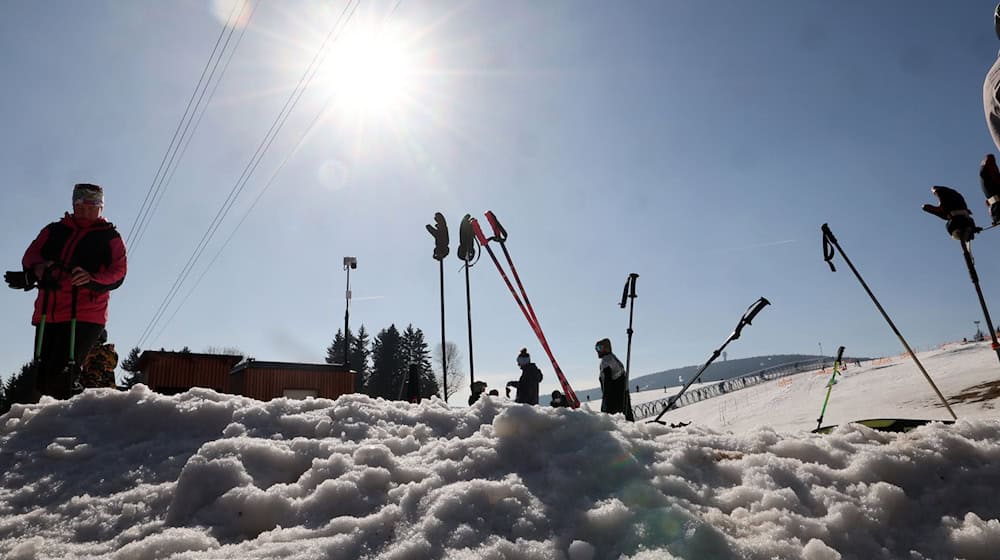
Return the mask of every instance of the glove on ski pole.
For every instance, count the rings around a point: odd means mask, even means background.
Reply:
[[[922,206],[923,210],[940,218],[946,220],[946,229],[950,236],[959,241],[971,241],[978,231],[973,220],[971,212],[968,208],[962,195],[949,187],[941,186],[933,186],[930,191],[939,199],[939,205],[935,206],[928,204]]]

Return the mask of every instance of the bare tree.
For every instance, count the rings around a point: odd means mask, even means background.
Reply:
[[[448,340],[445,344],[445,354],[447,366],[447,398],[452,397],[465,387],[465,375],[462,369],[462,356],[457,344]],[[434,361],[439,387],[443,389],[444,385],[441,373],[442,369],[442,348],[441,344],[437,344],[434,353]]]

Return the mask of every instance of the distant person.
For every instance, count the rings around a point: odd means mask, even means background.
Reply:
[[[550,405],[555,408],[568,407],[569,405],[568,401],[565,396],[562,392],[558,390],[554,390],[551,394],[551,398]]]
[[[471,406],[476,403],[486,390],[487,384],[481,381],[477,381],[471,384],[471,392],[470,396],[467,403]]]
[[[36,340],[40,339],[41,350],[27,386],[34,388],[31,394],[14,396],[18,402],[37,402],[41,395],[48,395],[58,399],[70,399],[78,386],[77,372],[67,367],[72,346],[74,362],[79,365],[94,345],[107,322],[109,293],[123,283],[127,269],[125,245],[114,226],[103,218],[104,192],[99,185],[81,183],[74,186],[72,196],[72,213],[66,213],[62,219],[45,226],[27,249],[22,259],[23,271],[13,271],[5,273],[5,280],[11,288],[29,290],[37,286],[38,290],[31,322],[36,328]],[[45,316],[44,330],[40,326]]]
[[[525,348],[522,348],[517,356],[516,361],[521,370],[521,375],[517,381],[509,381],[506,385],[506,393],[509,399],[510,393],[510,388],[514,387],[517,391],[515,402],[523,404],[537,405],[539,401],[539,385],[543,379],[543,375],[539,368],[532,362],[529,354]]]
[[[596,342],[595,349],[601,361],[599,367],[599,379],[602,390],[602,398],[601,411],[610,414],[623,413],[627,421],[635,421],[631,408],[624,365],[613,353],[610,340],[605,338]]]

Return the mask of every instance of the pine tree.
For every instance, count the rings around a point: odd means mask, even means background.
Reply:
[[[326,350],[327,354],[325,360],[327,364],[344,364],[344,335],[342,330],[338,329],[333,340]]]
[[[357,372],[357,380],[360,387],[356,390],[361,393],[371,372],[369,360],[371,355],[371,344],[370,335],[363,324],[359,328],[357,335],[350,338],[351,351],[350,358],[351,369]]]
[[[139,382],[139,360],[141,353],[139,347],[133,347],[124,361],[121,361],[120,368],[127,373],[122,376],[122,387],[130,388]]]
[[[371,396],[395,400],[400,399],[400,389],[407,373],[407,369],[401,336],[394,324],[388,328],[381,331],[376,335],[372,343],[372,371],[365,385],[365,393]]]
[[[20,402],[22,403],[33,402],[32,394],[34,387],[28,385],[32,383],[33,378],[30,374],[34,364],[30,362],[23,365],[19,372],[13,374],[3,386],[2,395],[4,396],[0,400],[0,415],[9,411],[13,404]]]
[[[439,389],[433,372],[430,352],[421,329],[415,328],[410,323],[402,334],[405,365],[408,372],[409,364],[418,364],[420,373],[421,397],[425,398],[435,395],[439,396]]]
[[[356,336],[348,329],[348,335],[350,339],[350,368],[357,373],[358,386],[356,390],[361,393],[370,374],[369,359],[371,354],[370,345],[370,336],[364,325],[361,325]],[[329,364],[344,364],[344,338],[343,331],[338,329],[333,341],[327,348],[325,362]]]

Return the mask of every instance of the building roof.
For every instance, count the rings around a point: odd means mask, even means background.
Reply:
[[[343,364],[335,363],[330,364],[324,363],[317,364],[313,363],[280,362],[270,361],[260,361],[249,359],[233,368],[232,373],[234,374],[249,369],[281,369],[301,371],[305,371],[312,370],[324,372],[347,372]]]
[[[181,358],[203,360],[221,360],[227,362],[230,369],[243,359],[244,356],[228,354],[213,354],[173,351],[166,351],[162,350],[158,351],[147,350],[142,352],[139,358],[138,365],[139,369],[143,369],[151,359],[162,358]]]

